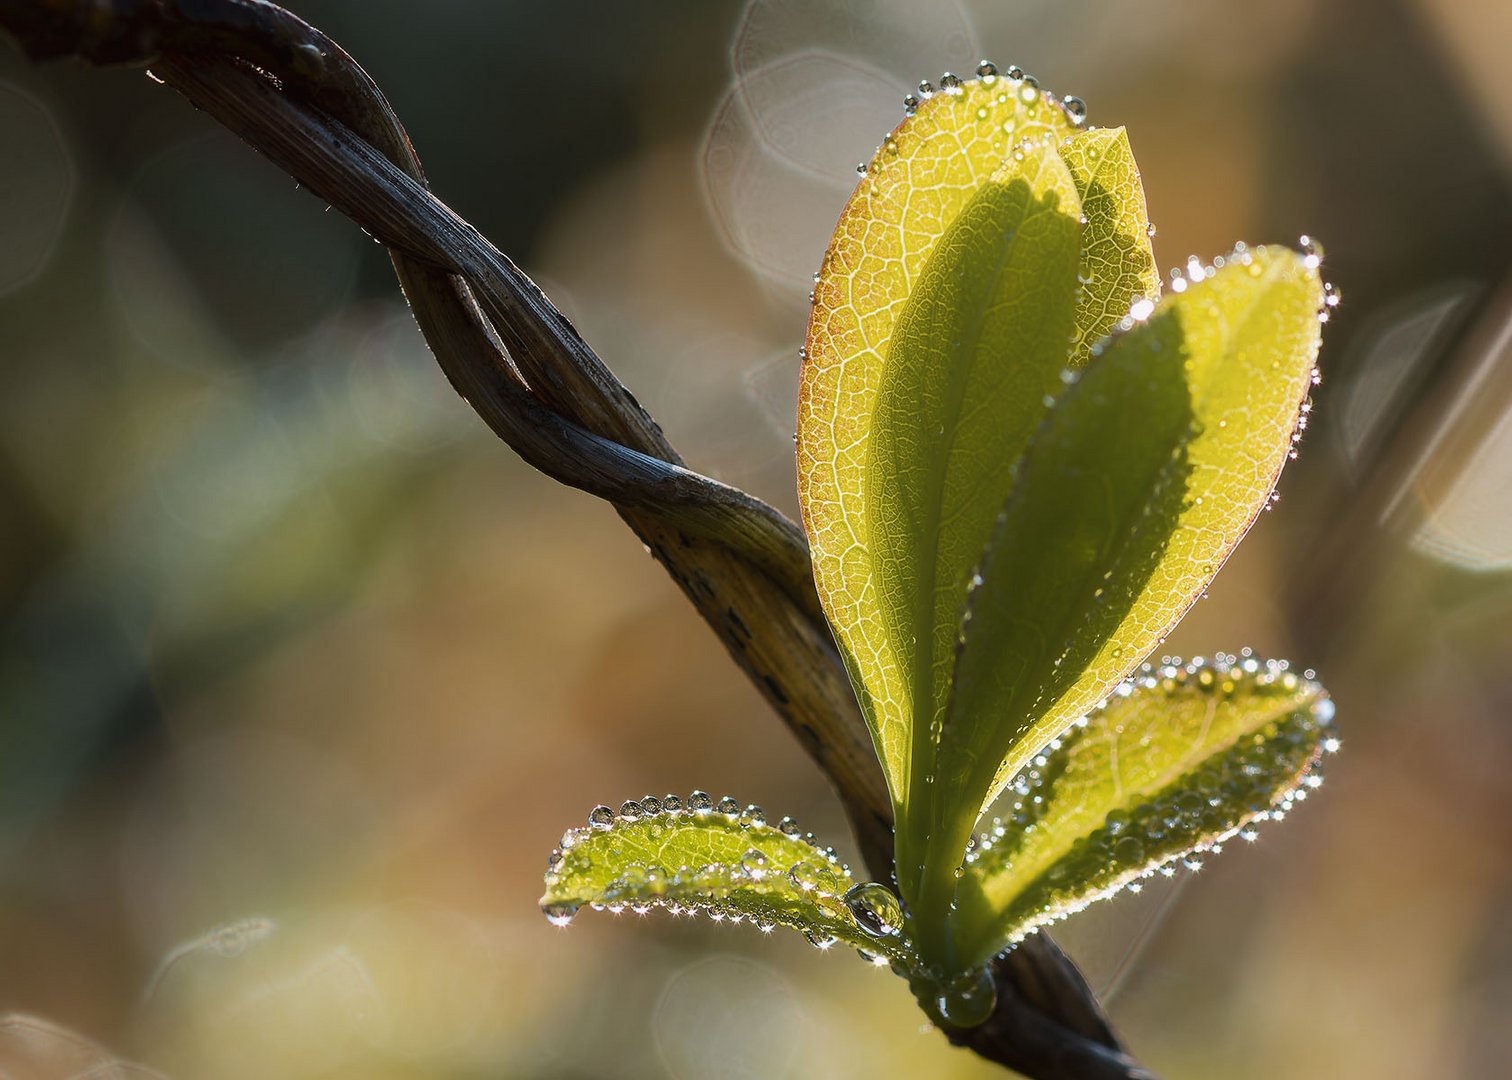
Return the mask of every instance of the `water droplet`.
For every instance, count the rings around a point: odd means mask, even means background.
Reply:
[[[746,807],[740,818],[740,824],[744,827],[749,828],[754,827],[758,828],[763,827],[768,823],[764,810],[758,805],[752,804]]]
[[[779,821],[778,828],[785,836],[792,838],[797,838],[801,833],[801,828],[793,818],[786,816]]]
[[[643,809],[639,803],[634,800],[628,800],[622,804],[619,813],[620,816],[630,821],[635,821],[640,819],[643,815]]]
[[[1024,71],[1016,65],[1010,65],[1007,69],[1005,74],[1008,79],[1012,81],[1023,81],[1025,77]]]
[[[1329,698],[1320,698],[1312,705],[1312,716],[1319,724],[1328,725],[1333,721],[1336,713],[1335,703]]]
[[[990,85],[996,80],[998,72],[996,67],[991,61],[983,59],[976,68],[976,74],[985,84]]]
[[[712,809],[712,799],[707,793],[700,790],[695,790],[690,793],[688,801],[688,809],[697,814],[706,814]]]
[[[664,812],[670,815],[675,815],[680,813],[683,809],[683,804],[681,799],[675,794],[668,794],[661,801],[662,808]]]
[[[957,94],[961,92],[961,81],[959,77],[948,71],[942,74],[940,81],[940,88],[942,92],[949,94]]]
[[[901,905],[896,895],[884,885],[878,882],[864,882],[854,886],[844,895],[844,901],[851,912],[855,922],[863,931],[875,937],[883,937],[898,934],[902,930],[903,920]]]
[[[907,115],[913,115],[916,111],[920,103],[920,99],[915,94],[909,94],[904,97],[903,102],[904,110]]]
[[[715,807],[716,811],[728,817],[738,819],[741,809],[737,801],[727,795],[719,800]]]
[[[547,919],[552,925],[561,927],[570,924],[578,910],[577,905],[565,903],[544,904],[541,910]]]
[[[917,89],[920,96],[926,98],[932,95],[935,91],[934,85],[927,80],[923,80],[918,85]]]
[[[1300,237],[1298,242],[1300,250],[1304,257],[1304,264],[1309,268],[1316,268],[1321,265],[1324,253],[1322,245],[1314,238],[1305,234]]]
[[[794,887],[804,892],[812,891],[818,888],[823,879],[823,870],[814,864],[806,862],[799,862],[790,867],[787,873],[789,880]]]
[[[1019,93],[1020,100],[1026,104],[1031,104],[1037,101],[1038,95],[1037,88],[1026,78]]]
[[[1086,122],[1087,108],[1083,100],[1074,96],[1067,96],[1062,99],[1062,104],[1068,118],[1074,126],[1080,127]]]
[[[1148,223],[1146,227],[1146,236],[1152,239],[1156,237],[1157,233],[1157,226],[1153,223]]]
[[[661,801],[653,795],[646,795],[640,801],[643,815],[648,817],[659,815],[663,809]]]
[[[607,830],[612,827],[615,817],[613,809],[605,805],[598,805],[589,814],[589,823],[595,830]]]
[[[967,1028],[979,1025],[991,1016],[996,1004],[997,996],[995,984],[990,971],[986,967],[965,974],[954,980],[941,991],[937,999],[937,1005],[941,1018],[954,1027]]]
[[[836,943],[837,938],[822,931],[807,928],[802,932],[809,942],[815,947],[821,950],[827,950]]]
[[[868,167],[864,161],[856,165],[855,170],[858,175],[866,175]]]

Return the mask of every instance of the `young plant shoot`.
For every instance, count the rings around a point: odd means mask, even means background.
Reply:
[[[1321,327],[1338,295],[1320,279],[1318,246],[1245,248],[1173,274],[1163,297],[1140,178],[1124,130],[1087,128],[1081,101],[1055,99],[1020,71],[983,64],[971,81],[948,75],[905,100],[906,116],[869,162],[837,226],[817,278],[803,364],[798,423],[798,489],[819,593],[886,774],[895,816],[896,884],[858,881],[834,853],[787,819],[771,825],[759,809],[697,793],[599,808],[550,855],[542,909],[563,924],[581,907],[663,907],[798,929],[820,948],[842,941],[904,976],[934,1020],[959,1028],[981,1023],[995,1004],[987,962],[1031,932],[1180,859],[1195,867],[1201,854],[1283,812],[1312,785],[1321,753],[1335,748],[1332,702],[1310,674],[1248,655],[1143,663],[1193,604],[1266,505],[1307,417]]]

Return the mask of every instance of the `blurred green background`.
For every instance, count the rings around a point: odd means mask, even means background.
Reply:
[[[790,936],[654,917],[585,916],[561,932],[536,912],[546,852],[593,804],[698,786],[790,815],[854,853],[826,782],[611,511],[526,469],[449,390],[410,321],[380,247],[142,72],[29,65],[8,45],[0,53],[0,1013],[0,1067],[79,1077],[114,1053],[174,1077],[840,1077],[993,1075],[923,1026],[903,983]],[[514,2],[311,0],[290,5],[343,43],[375,76],[408,126],[438,194],[524,265],[661,422],[692,464],[795,511],[790,434],[808,283],[850,184],[916,81],[990,57],[1088,101],[1091,123],[1129,127],[1166,267],[1250,243],[1320,236],[1345,301],[1328,326],[1313,425],[1280,499],[1167,647],[1186,656],[1248,646],[1317,669],[1336,697],[1346,745],[1308,805],[1191,878],[1085,912],[1060,935],[1102,989],[1134,1052],[1165,1077],[1491,1077],[1512,1054],[1512,292],[1512,8],[1498,0],[1291,0],[1245,5],[754,0]]]

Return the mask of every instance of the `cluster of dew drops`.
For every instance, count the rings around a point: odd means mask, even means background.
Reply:
[[[1040,89],[1038,80],[1016,65],[1010,65],[1000,73],[998,66],[990,60],[982,60],[976,68],[976,78],[988,88],[1004,80],[1025,105],[1035,104],[1043,98],[1061,109],[1071,126],[1080,128],[1086,124],[1087,108],[1083,100],[1074,96],[1066,96],[1058,100]],[[902,99],[905,116],[914,116],[922,102],[939,94],[958,97],[965,92],[964,81],[960,76],[948,71],[940,76],[938,88],[929,80],[919,81],[916,93],[909,93]],[[891,156],[898,152],[896,141],[889,134],[880,149]],[[870,167],[863,161],[856,166],[856,172],[864,176]],[[1000,104],[1007,103],[1009,90],[1005,88],[998,98]],[[978,119],[987,120],[988,112],[985,106],[978,111]]]
[[[546,881],[549,888],[556,882],[568,859],[567,852],[599,835],[619,829],[675,827],[679,822],[721,820],[751,834],[752,845],[735,864],[708,863],[697,867],[681,866],[674,872],[656,866],[627,868],[590,907],[618,914],[627,908],[640,915],[658,906],[677,916],[706,912],[713,921],[740,924],[748,918],[762,933],[772,933],[778,921],[748,914],[720,899],[733,891],[772,882],[792,888],[819,906],[843,913],[867,937],[902,949],[903,913],[897,895],[877,881],[851,884],[850,871],[833,847],[822,846],[813,833],[804,831],[792,817],[783,817],[773,828],[761,806],[741,804],[729,795],[715,801],[708,793],[695,789],[685,801],[673,793],[660,798],[652,795],[624,802],[617,812],[605,804],[591,810],[586,827],[568,829],[548,858]],[[771,827],[788,840],[807,844],[814,858],[795,861],[784,870],[757,846]],[[543,905],[543,912],[552,925],[567,926],[580,908],[573,903],[554,902]],[[799,927],[813,946],[829,950],[839,939],[814,927]],[[857,948],[860,958],[879,967],[891,963],[883,953]]]
[[[1034,832],[1049,797],[1054,758],[1114,699],[1130,697],[1135,691],[1192,687],[1224,698],[1251,691],[1292,693],[1304,687],[1317,691],[1306,716],[1307,725],[1323,734],[1318,743],[1325,754],[1337,753],[1342,744],[1333,728],[1335,707],[1309,669],[1298,675],[1285,660],[1259,660],[1249,648],[1237,654],[1218,654],[1211,659],[1164,657],[1159,664],[1147,663],[1074,724],[1070,732],[1049,742],[1008,784],[1015,797],[1006,820],[996,817],[967,843],[966,866],[991,858],[995,848],[1012,846]],[[1235,836],[1249,843],[1258,839],[1257,825],[1265,821],[1279,821],[1323,782],[1315,767],[1309,768],[1296,785],[1253,809],[1242,824],[1225,829],[1200,848],[1177,854],[1148,867],[1132,879],[1071,907],[1060,907],[1045,922],[1059,921],[1095,900],[1108,898],[1124,889],[1137,894],[1153,876],[1174,877],[1178,864],[1195,873],[1203,867],[1202,854],[1221,852],[1223,842]],[[1221,795],[1215,792],[1206,801],[1206,806],[1188,806],[1178,800],[1167,806],[1149,804],[1149,813],[1137,816],[1118,808],[1108,812],[1102,831],[1125,849],[1112,851],[1122,863],[1139,862],[1147,846],[1155,849],[1167,830],[1193,824],[1183,818],[1223,804]]]

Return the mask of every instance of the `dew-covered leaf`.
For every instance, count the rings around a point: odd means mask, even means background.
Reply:
[[[906,894],[919,859],[907,827],[914,778],[932,771],[936,729],[945,711],[953,653],[967,581],[1012,484],[1014,466],[1045,411],[1044,399],[1058,389],[1076,309],[1079,204],[1069,171],[1054,148],[1032,144],[1017,152],[961,212],[926,263],[897,323],[874,412],[866,471],[869,521],[874,522],[868,550],[884,629],[901,669],[915,725],[897,862]]]
[[[893,353],[898,327],[945,236],[992,241],[962,235],[956,224],[970,206],[985,217],[1002,211],[1015,178],[1000,173],[1015,147],[1027,140],[1059,140],[1076,129],[1062,106],[1027,82],[990,74],[979,80],[952,80],[917,104],[917,110],[887,137],[868,166],[835,231],[817,279],[800,394],[798,446],[800,501],[811,545],[819,591],[873,734],[900,818],[906,805],[913,716],[911,697],[912,661],[900,656],[895,622],[878,587],[876,500],[868,489],[871,436],[884,372]],[[960,281],[960,292],[980,299],[994,292],[991,282]],[[1064,188],[1064,165],[1058,175],[1046,178],[1037,195]],[[937,438],[914,451],[928,455],[943,447]],[[992,278],[992,269],[963,264],[960,268]],[[977,202],[988,185],[1005,188]],[[1063,213],[1075,192],[1070,190],[1060,204]],[[1026,171],[1020,185],[1032,187]]]
[[[1136,301],[1160,297],[1160,278],[1151,247],[1151,232],[1141,178],[1123,127],[1078,132],[1062,141],[1058,150],[1070,172],[1078,192],[1084,221],[1078,277],[1082,287],[1077,306],[1075,336],[1067,366],[1074,369],[1085,365],[1093,346],[1114,330]]]
[[[1312,379],[1323,294],[1314,256],[1276,248],[1237,251],[1211,274],[1194,267],[1195,280],[1154,308],[1147,320],[1108,345],[1058,401],[1031,443],[969,599],[939,754],[934,815],[922,824],[939,850],[931,876],[944,894],[951,846],[960,851],[978,814],[1037,750],[1100,701],[1158,644],[1197,598],[1265,505],[1289,453]]]
[[[951,920],[961,966],[977,965],[1038,927],[1107,896],[1181,857],[1196,868],[1196,856],[1235,833],[1253,839],[1252,822],[1279,817],[1319,782],[1314,768],[1323,751],[1335,749],[1332,703],[1318,683],[1291,672],[1283,662],[1221,656],[1211,662],[1149,666],[1117,688],[1104,705],[1039,752],[1010,785],[1008,814],[980,835],[968,857]]]
[[[897,898],[882,884],[856,881],[832,849],[822,847],[788,818],[770,826],[759,807],[741,807],[728,797],[716,804],[699,791],[685,803],[673,796],[625,803],[617,813],[606,806],[594,808],[588,826],[569,830],[549,859],[541,908],[550,920],[564,926],[583,906],[642,912],[658,906],[676,914],[704,913],[717,921],[751,922],[766,933],[781,925],[797,929],[820,948],[846,942],[876,961],[911,969],[913,963]]]

